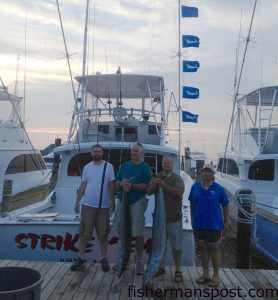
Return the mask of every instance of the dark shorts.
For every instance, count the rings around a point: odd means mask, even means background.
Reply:
[[[194,237],[196,241],[205,241],[210,244],[213,244],[218,242],[221,238],[221,230],[205,230],[193,229]]]

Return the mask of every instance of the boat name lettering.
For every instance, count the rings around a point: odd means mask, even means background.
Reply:
[[[38,245],[41,249],[56,250],[60,250],[78,252],[78,248],[74,246],[78,242],[79,235],[78,233],[73,236],[69,233],[66,233],[64,239],[63,237],[59,235],[53,236],[49,234],[45,234],[25,233],[21,233],[17,235],[16,234],[15,241],[19,249],[23,249],[27,247],[29,247],[25,240],[30,240],[31,241],[30,246],[31,249],[35,249]]]

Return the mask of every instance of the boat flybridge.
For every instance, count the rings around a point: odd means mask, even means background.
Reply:
[[[11,94],[4,87],[0,87],[0,212],[3,217],[10,212],[42,200],[47,196],[50,175],[39,151],[34,149],[28,136],[20,119],[20,111],[22,98]]]
[[[239,189],[248,189],[252,191],[255,196],[255,202],[253,224],[253,235],[252,240],[254,248],[272,265],[278,266],[278,174],[278,86],[271,86],[258,89],[238,99],[234,117],[233,118],[230,148],[226,153],[220,154],[217,169],[216,179],[223,185],[231,196],[235,196]]]
[[[0,220],[2,233],[5,237],[5,243],[0,246],[1,258],[7,258],[22,259],[64,261],[71,260],[77,257],[78,245],[78,231],[79,217],[74,211],[77,190],[81,181],[83,166],[91,161],[90,153],[92,145],[99,143],[104,149],[104,159],[113,164],[115,173],[119,170],[121,164],[130,159],[130,145],[136,141],[142,143],[144,150],[144,161],[148,163],[153,173],[159,172],[161,168],[162,157],[165,155],[173,157],[175,171],[179,173],[179,153],[174,149],[165,145],[165,94],[164,81],[161,76],[134,74],[122,74],[119,69],[116,74],[100,74],[76,77],[80,85],[77,99],[66,144],[56,148],[54,154],[59,155],[61,160],[56,187],[50,195],[41,203],[24,208]],[[189,190],[192,184],[192,180],[188,175],[181,171],[186,187],[183,202],[183,248],[187,250],[183,254],[183,265],[194,265],[194,244],[191,225],[188,198]],[[154,196],[148,196],[148,208],[145,214],[145,255],[145,259],[147,262],[152,229],[152,214],[154,210]],[[110,261],[115,262],[118,256],[118,237],[112,226],[109,238],[108,257]],[[93,236],[92,242],[88,244],[87,255],[88,260],[100,260],[98,242]],[[168,263],[173,264],[170,254],[166,259]],[[111,215],[111,225],[113,220]]]

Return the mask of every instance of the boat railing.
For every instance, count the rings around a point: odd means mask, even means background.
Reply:
[[[85,119],[93,117],[93,116],[102,117],[104,116],[113,117],[117,119],[120,119],[128,117],[134,118],[137,117],[141,118],[146,121],[148,121],[150,117],[159,116],[161,116],[161,112],[157,112],[148,110],[137,109],[133,108],[115,107],[116,108],[110,108],[112,109],[106,108],[88,109],[84,111],[84,115]]]

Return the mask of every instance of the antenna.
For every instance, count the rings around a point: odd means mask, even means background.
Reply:
[[[14,95],[18,96],[18,80],[19,64],[20,57],[18,54],[17,59],[16,73],[16,77],[14,89]]]
[[[26,65],[27,47],[27,17],[27,13],[25,13],[25,34],[24,51],[24,80],[23,97],[23,124],[22,124],[24,127],[25,119],[25,113],[26,95]]]
[[[93,34],[92,49],[93,54],[92,59],[92,74],[94,74],[94,56],[95,50],[94,52],[95,42],[95,5],[94,3],[94,8],[93,23]]]

